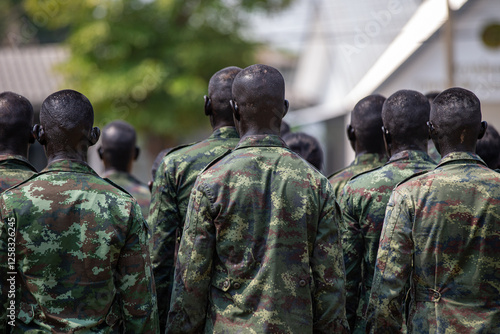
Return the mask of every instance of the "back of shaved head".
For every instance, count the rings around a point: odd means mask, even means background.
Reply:
[[[40,121],[43,126],[47,128],[55,126],[65,131],[72,131],[77,129],[86,128],[90,129],[92,127],[94,119],[94,113],[93,108],[89,100],[82,94],[73,90],[61,90],[50,95],[45,99],[41,107],[40,116]]]
[[[384,102],[382,110],[382,118],[385,129],[389,131],[391,135],[391,140],[406,145],[414,145],[421,146],[424,142],[427,146],[428,134],[427,123],[429,119],[430,111],[430,105],[427,98],[422,94],[416,91],[410,90],[400,90],[393,94]]]
[[[278,133],[281,125],[281,120],[286,112],[284,104],[285,102],[285,85],[284,78],[278,70],[270,66],[259,64],[248,66],[244,69],[235,77],[232,88],[233,99],[236,103],[241,113],[242,122],[249,124],[259,124],[258,127],[262,128],[266,126],[271,127]]]
[[[368,96],[362,99],[356,104],[351,113],[351,120],[350,124],[354,128],[356,139],[362,147],[367,149],[372,152],[377,151],[378,147],[383,147],[383,135],[381,130],[383,125],[382,118],[382,107],[386,97],[377,94]]]
[[[34,112],[31,103],[24,97],[18,94],[9,91],[0,93],[0,150],[5,151],[18,152],[16,153],[26,155],[27,147],[31,137],[31,130],[33,123],[33,118]]]
[[[115,169],[122,170],[126,170],[127,166],[132,159],[133,161],[135,157],[136,141],[136,132],[133,126],[126,122],[121,120],[117,120],[109,123],[103,128],[102,135],[102,149],[100,149],[100,153]]]
[[[231,66],[218,71],[210,78],[208,89],[208,95],[211,100],[211,104],[213,115],[219,120],[224,120],[233,123],[233,116],[231,107],[228,101],[232,99],[232,86],[235,76],[242,70],[239,67]]]
[[[474,93],[466,89],[455,87],[446,90],[441,93],[433,100],[432,105],[430,118],[431,124],[431,129],[435,132],[434,140],[443,141],[440,146],[465,146],[461,150],[469,150],[475,152],[475,147],[478,137],[481,137],[486,129],[486,124],[482,125],[481,120],[482,117],[481,112],[480,101]]]

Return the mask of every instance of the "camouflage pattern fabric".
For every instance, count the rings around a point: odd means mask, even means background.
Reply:
[[[360,174],[349,181],[340,196],[339,201],[343,214],[344,224],[341,231],[346,273],[346,282],[347,294],[346,311],[351,328],[357,332],[364,332],[364,316],[368,302],[376,259],[380,235],[384,219],[386,207],[393,189],[398,183],[417,172],[435,168],[435,163],[425,152],[408,150],[397,153],[382,167],[365,173]]]
[[[190,193],[199,173],[214,159],[235,147],[240,139],[235,127],[223,127],[214,131],[210,137],[205,140],[195,144],[171,150],[164,158],[157,171],[153,185],[150,215],[148,221],[153,231],[152,256],[153,269],[159,303],[160,327],[163,334],[168,312],[174,275],[176,251],[178,247],[184,224]]]
[[[498,255],[500,240],[500,175],[491,169],[474,153],[457,152],[446,155],[434,170],[411,178],[396,188],[389,202],[380,243],[369,309],[369,327],[372,333],[393,333],[399,331],[403,318],[400,305],[402,289],[407,282],[411,282],[408,333],[500,333],[500,261]]]
[[[13,186],[29,178],[38,172],[36,170],[25,157],[18,155],[0,154],[0,193]]]
[[[147,244],[147,225],[135,200],[128,194],[102,179],[86,164],[67,160],[59,160],[52,163],[41,173],[6,191],[0,197],[0,264],[2,268],[2,287],[0,315],[0,332],[5,333],[6,325],[15,333],[37,332],[72,333],[157,333],[159,326],[154,283]],[[15,301],[15,328],[6,324],[6,305]],[[5,293],[10,287],[4,275],[5,271],[18,273],[7,277],[15,277],[15,300]],[[8,261],[13,257],[8,252],[11,247],[15,247],[15,265]]]
[[[345,184],[353,177],[359,174],[379,167],[383,165],[387,160],[387,156],[371,153],[364,153],[366,154],[361,154],[355,157],[354,161],[348,166],[336,172],[328,177],[329,180],[334,190],[335,197],[338,198],[340,195]]]
[[[142,214],[145,219],[147,219],[149,213],[149,209],[151,200],[151,193],[148,186],[140,181],[132,175],[128,173],[120,171],[115,170],[106,171],[102,176],[102,177],[110,180],[117,185],[124,189],[135,198],[141,209]]]
[[[298,155],[290,150],[279,136],[256,135],[243,138],[234,150],[213,164],[199,176],[191,196],[176,266],[176,276],[167,326],[167,333],[339,333],[349,332],[345,314],[345,280],[338,226],[341,216],[328,180]]]

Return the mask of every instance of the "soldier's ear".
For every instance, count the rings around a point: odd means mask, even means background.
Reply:
[[[205,115],[208,116],[212,114],[212,106],[210,97],[209,97],[205,95],[204,98],[205,104],[204,102],[204,107]]]
[[[89,142],[90,146],[96,144],[100,137],[100,129],[97,127],[93,127],[91,131],[90,130]]]
[[[229,102],[233,111],[234,118],[239,122],[240,121],[240,117],[239,108],[237,102],[231,99]]]
[[[478,135],[478,139],[481,139],[485,134],[486,130],[488,126],[488,125],[486,121],[482,121],[481,123],[481,127]]]
[[[32,131],[33,134],[39,143],[43,146],[47,145],[46,144],[46,136],[45,131],[42,125],[38,124],[35,124]]]
[[[284,117],[287,113],[289,109],[289,101],[285,99],[284,102],[284,112],[282,117]]]
[[[349,124],[346,129],[347,136],[350,141],[353,142],[356,140],[355,131],[355,129]]]

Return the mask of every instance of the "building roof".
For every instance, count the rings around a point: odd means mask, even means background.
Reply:
[[[61,88],[62,78],[57,72],[54,67],[67,59],[70,52],[61,45],[49,44],[47,45],[37,45],[18,47],[6,47],[0,48],[0,91],[11,91],[24,96],[34,105],[40,105],[45,98],[55,91]]]

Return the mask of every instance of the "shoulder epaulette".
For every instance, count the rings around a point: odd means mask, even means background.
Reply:
[[[380,167],[376,167],[372,169],[367,170],[355,175],[349,179],[351,180],[355,179],[363,175],[377,170],[383,167],[384,166],[378,166]]]
[[[104,181],[108,182],[108,183],[116,188],[117,188],[122,191],[128,195],[133,198],[133,196],[126,190],[117,184],[115,183],[111,180],[107,178],[102,178]]]
[[[18,187],[29,181],[30,181],[35,178],[42,174],[46,173],[45,172],[41,172],[39,173],[33,174],[33,175],[23,181],[22,181],[19,183],[14,185],[9,188],[6,189],[2,192],[7,192],[7,191]]]
[[[226,152],[213,159],[200,173],[200,174],[204,172],[214,165],[215,164],[221,160],[226,156],[232,152],[231,148],[230,150],[229,148]]]
[[[425,171],[421,171],[417,172],[401,181],[396,185],[394,189],[403,183],[404,183],[415,177],[425,174],[431,171],[432,170],[423,170]]]
[[[172,153],[177,151],[183,148],[195,145],[196,144],[202,142],[200,141],[196,141],[191,143],[179,145],[172,148],[164,155],[164,158]]]
[[[329,179],[338,174],[342,172],[350,166],[347,166],[343,168],[332,173],[332,174],[327,177]]]

